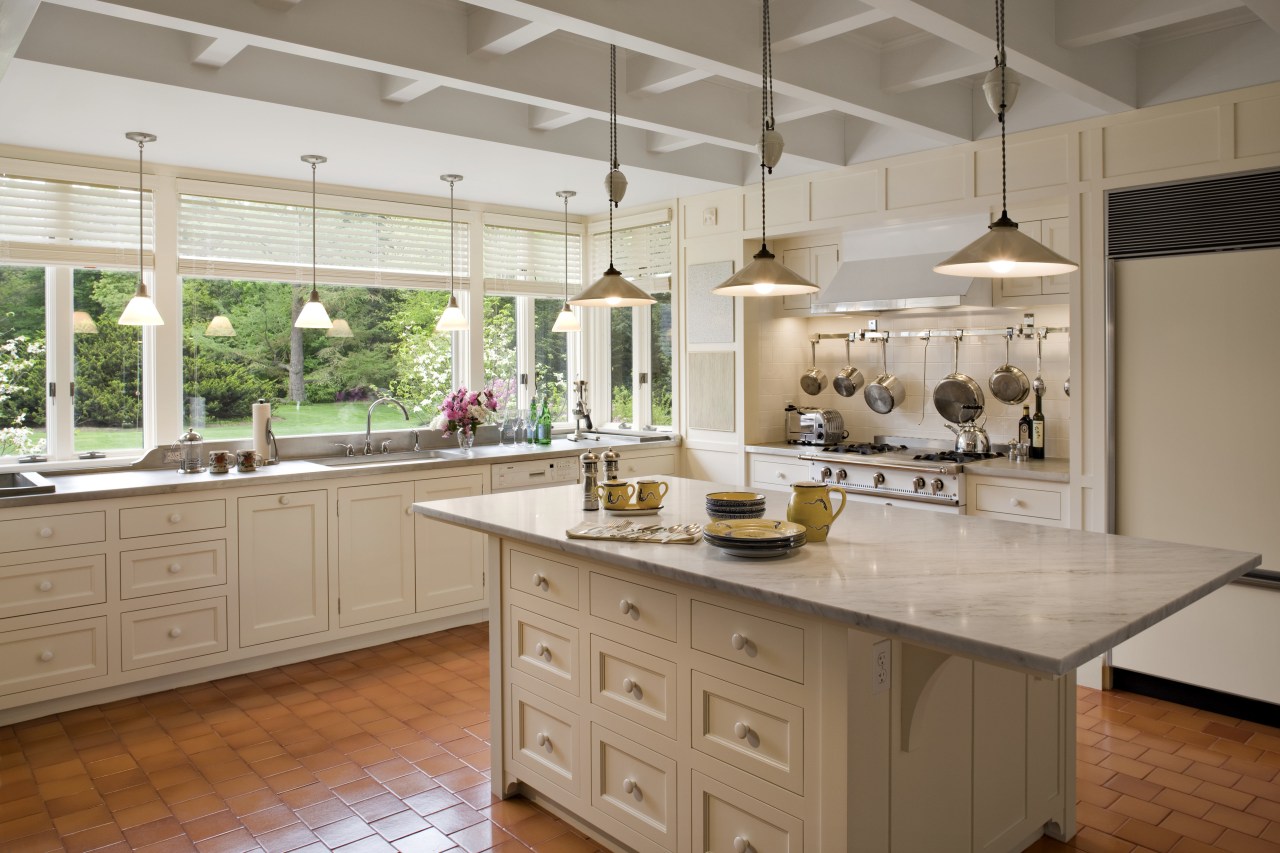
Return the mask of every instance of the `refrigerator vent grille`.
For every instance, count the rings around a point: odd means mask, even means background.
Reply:
[[[1113,191],[1107,195],[1107,255],[1112,258],[1133,258],[1274,247],[1280,247],[1280,170]]]

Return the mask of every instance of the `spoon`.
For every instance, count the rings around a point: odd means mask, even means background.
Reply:
[[[1037,365],[1036,376],[1032,383],[1032,390],[1038,398],[1043,396],[1047,387],[1041,375],[1042,369],[1042,339],[1041,334],[1038,330],[1036,334],[1037,344]]]

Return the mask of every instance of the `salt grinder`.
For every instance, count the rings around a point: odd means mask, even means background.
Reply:
[[[599,458],[592,450],[580,455],[582,470],[583,496],[583,508],[587,510],[599,510],[599,498],[596,490],[599,484],[598,476],[599,468]]]
[[[619,480],[619,454],[615,452],[611,447],[602,452],[600,457],[603,463],[603,481],[607,482]]]

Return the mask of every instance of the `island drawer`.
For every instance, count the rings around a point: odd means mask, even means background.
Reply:
[[[672,662],[593,634],[590,641],[592,659],[591,672],[592,703],[673,739],[676,735],[676,665]]]
[[[121,615],[122,666],[125,671],[224,651],[228,649],[226,627],[226,597],[210,599],[127,612]]]
[[[676,596],[672,593],[591,571],[589,579],[590,585],[590,611],[592,615],[672,642],[676,640]]]
[[[225,539],[204,542],[120,552],[121,598],[128,599],[157,594],[225,584],[227,580],[226,570]]]
[[[667,850],[675,850],[678,808],[677,797],[677,766],[673,759],[642,746],[593,722],[591,729],[592,766],[591,781],[591,800],[593,806],[622,824],[641,837],[630,841],[636,847],[643,848],[656,844]]]
[[[987,512],[1058,521],[1062,519],[1062,495],[1060,491],[979,483],[975,488],[975,509],[980,512]]]
[[[0,618],[44,612],[76,606],[105,603],[105,555],[99,554],[50,561],[27,563],[0,568]]]
[[[694,748],[798,794],[803,794],[804,713],[801,707],[713,677],[695,670],[692,674],[693,717],[691,730]]]
[[[513,760],[537,775],[575,795],[579,795],[581,774],[579,763],[577,740],[580,720],[577,715],[539,697],[514,684],[511,688],[511,753]]]
[[[793,816],[763,803],[698,772],[692,771],[692,827],[693,849],[711,851],[753,850],[762,852],[799,853],[804,850],[803,822]]]
[[[90,512],[0,521],[0,540],[8,551],[32,550],[105,541],[105,511]]]
[[[753,456],[750,465],[751,481],[754,486],[764,488],[781,488],[789,486],[793,483],[810,479],[809,465],[796,459],[782,459],[774,457],[757,457]]]
[[[106,617],[102,616],[0,634],[0,694],[14,693],[107,675],[106,649],[107,645]]]
[[[129,508],[120,510],[120,537],[123,539],[224,527],[226,522],[225,500],[218,499],[175,504]]]
[[[691,603],[691,645],[696,650],[798,683],[804,683],[804,628],[694,599]]]
[[[509,609],[510,662],[512,667],[576,696],[580,695],[579,660],[579,633],[577,628],[511,605]]]
[[[579,571],[576,566],[552,560],[542,556],[513,548],[507,550],[507,584],[509,589],[568,607],[575,610],[579,609]]]

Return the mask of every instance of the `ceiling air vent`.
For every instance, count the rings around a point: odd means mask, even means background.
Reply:
[[[1107,256],[1113,258],[1132,258],[1275,247],[1280,247],[1280,170],[1227,176],[1210,179],[1113,191],[1107,194]]]

